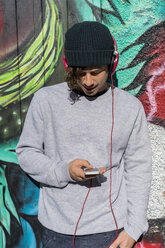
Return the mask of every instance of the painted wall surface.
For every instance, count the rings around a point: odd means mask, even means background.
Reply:
[[[65,0],[61,1],[55,0],[0,0],[0,248],[11,247],[29,247],[37,248],[42,247],[41,240],[42,229],[37,219],[39,188],[39,184],[27,176],[20,168],[16,157],[15,150],[23,125],[29,104],[34,93],[41,87],[59,83],[64,80],[64,68],[62,61],[64,35],[67,29],[75,23],[87,20],[99,21],[105,24],[111,31],[117,42],[120,57],[117,69],[118,87],[123,89],[136,96],[142,102],[147,116],[153,154],[153,177],[148,216],[150,227],[143,241],[135,247],[153,247],[157,248],[165,247],[165,191],[164,187],[165,175],[164,171],[165,167],[165,80],[165,7],[164,0],[142,0]]]

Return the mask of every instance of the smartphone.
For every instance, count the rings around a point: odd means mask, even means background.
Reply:
[[[96,176],[100,174],[100,172],[98,168],[93,168],[91,169],[85,168],[84,171],[85,176]]]

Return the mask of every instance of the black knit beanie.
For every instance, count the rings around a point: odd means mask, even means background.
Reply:
[[[113,39],[108,28],[104,25],[100,23],[92,21],[86,21],[84,22],[75,24],[66,32],[65,37],[65,56],[68,66],[75,67],[98,66],[111,64],[111,61],[114,49],[114,44]]]

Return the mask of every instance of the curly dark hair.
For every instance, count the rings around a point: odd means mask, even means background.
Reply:
[[[84,71],[86,67],[68,67],[68,71],[67,69],[65,76],[65,79],[71,91],[72,90],[74,89],[75,90],[81,91],[81,89],[79,85],[78,84],[78,83],[83,72],[83,69]]]
[[[80,79],[80,75],[82,74],[83,70],[83,68],[77,67],[68,67],[68,68],[65,74],[65,79],[67,83],[70,90],[70,95],[69,99],[71,102],[71,104],[73,104],[77,101],[80,100],[81,94],[80,95],[81,90],[80,85],[79,87],[78,83]]]

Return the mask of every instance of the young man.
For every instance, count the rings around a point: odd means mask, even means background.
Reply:
[[[45,229],[43,237],[43,247],[73,248],[73,235],[76,229],[75,248],[89,247],[96,248],[104,248],[110,245],[114,248],[131,248],[141,235],[147,231],[148,225],[146,219],[146,215],[151,179],[151,152],[145,115],[142,105],[137,98],[118,88],[112,89],[107,82],[108,75],[112,70],[115,57],[114,50],[114,42],[108,28],[102,24],[95,22],[82,22],[75,25],[66,32],[65,49],[66,61],[68,65],[66,82],[56,85],[42,88],[34,95],[27,114],[22,134],[16,150],[20,165],[30,176],[41,184],[40,192],[38,217]],[[91,178],[84,175],[84,167],[89,168],[95,167],[99,168],[100,174]],[[85,206],[82,212],[82,207],[86,198]],[[114,112],[114,123],[112,131],[113,114]],[[115,239],[117,232],[119,236]],[[79,220],[81,210],[82,214]]]

